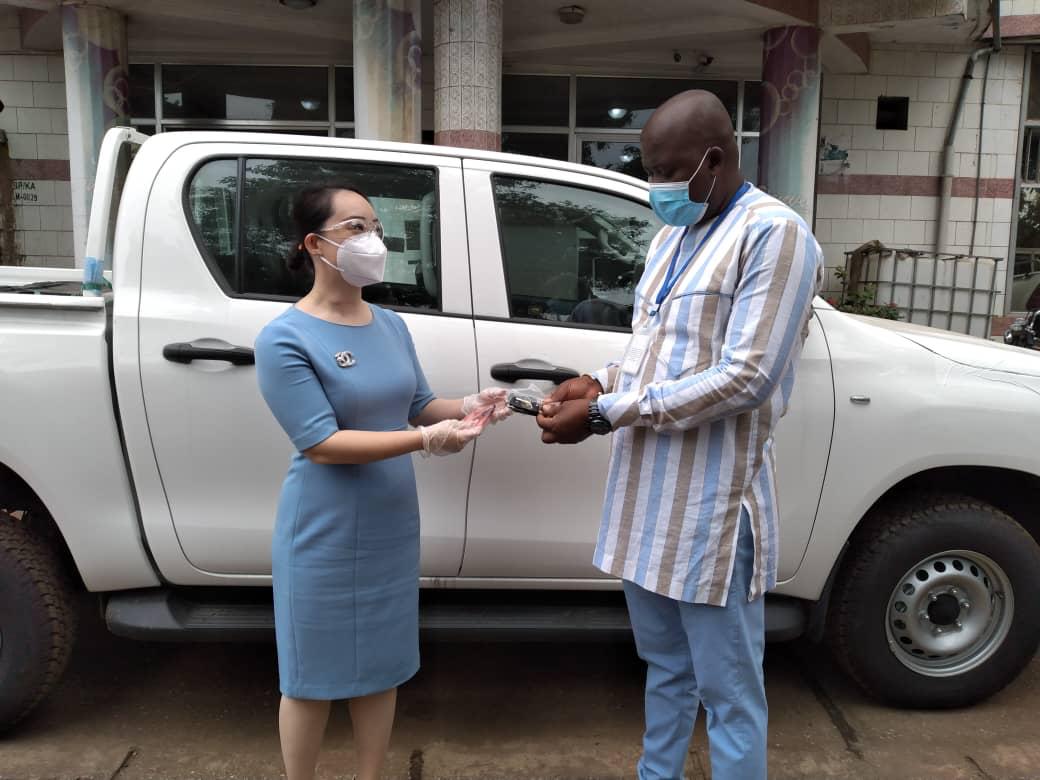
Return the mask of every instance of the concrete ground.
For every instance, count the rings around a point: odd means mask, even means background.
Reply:
[[[89,613],[75,657],[61,686],[30,719],[0,739],[0,780],[176,780],[192,778],[262,780],[281,777],[276,725],[277,691],[274,645],[171,645],[137,643],[109,636]],[[446,778],[632,778],[639,751],[643,670],[631,644],[426,644],[421,673],[403,689],[386,777],[407,780]],[[778,778],[944,778],[1040,778],[1040,734],[1035,720],[1040,700],[1040,659],[1003,693],[967,711],[919,712],[891,710],[866,699],[839,674],[825,654],[806,644],[772,645],[767,652],[766,669],[770,706],[770,776]],[[320,768],[320,778],[350,778],[353,766],[347,708],[335,707]],[[691,747],[687,771],[690,778],[711,777],[702,718]]]

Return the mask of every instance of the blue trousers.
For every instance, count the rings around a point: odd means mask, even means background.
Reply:
[[[626,580],[623,584],[639,656],[648,666],[645,696],[645,731],[638,773],[640,780],[674,780],[682,777],[691,735],[701,702],[706,710],[713,780],[766,780],[767,712],[762,663],[764,646],[764,606],[762,597],[749,604],[747,595],[753,570],[753,540],[747,515],[742,513],[734,571],[725,607],[680,602],[651,592]]]

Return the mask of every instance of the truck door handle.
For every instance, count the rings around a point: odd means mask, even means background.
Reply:
[[[170,343],[163,348],[163,355],[166,360],[177,363],[188,364],[195,360],[225,361],[238,366],[255,364],[254,350],[246,347],[234,346],[227,348],[205,347],[197,346],[190,343]]]
[[[570,368],[560,367],[540,368],[527,366],[516,363],[503,363],[493,365],[490,372],[493,379],[508,383],[514,383],[522,379],[542,381],[550,381],[556,384],[578,377],[579,373]]]

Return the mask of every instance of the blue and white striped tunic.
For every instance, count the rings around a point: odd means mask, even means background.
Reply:
[[[594,560],[597,568],[656,593],[687,602],[724,606],[732,573],[742,506],[748,511],[755,542],[754,574],[748,598],[754,600],[776,585],[778,551],[778,518],[772,438],[776,423],[787,410],[814,297],[822,281],[822,252],[805,222],[784,204],[752,186],[738,199],[683,272],[656,315],[651,315],[678,246],[675,269],[683,269],[715,220],[686,229],[665,226],[650,245],[644,274],[636,290],[633,332],[647,334],[646,350],[632,350],[635,359],[616,361],[594,374],[606,391],[598,406],[615,428],[603,517]]]

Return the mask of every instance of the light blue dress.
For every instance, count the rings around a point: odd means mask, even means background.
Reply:
[[[366,326],[344,326],[324,321],[292,307],[265,327],[256,340],[256,368],[262,396],[296,448],[280,495],[272,547],[273,585],[280,686],[284,696],[327,701],[387,691],[411,678],[419,668],[418,631],[419,521],[416,485],[410,454],[364,465],[317,465],[300,454],[340,430],[400,431],[433,399],[403,320],[395,313],[371,305],[373,320]]]

